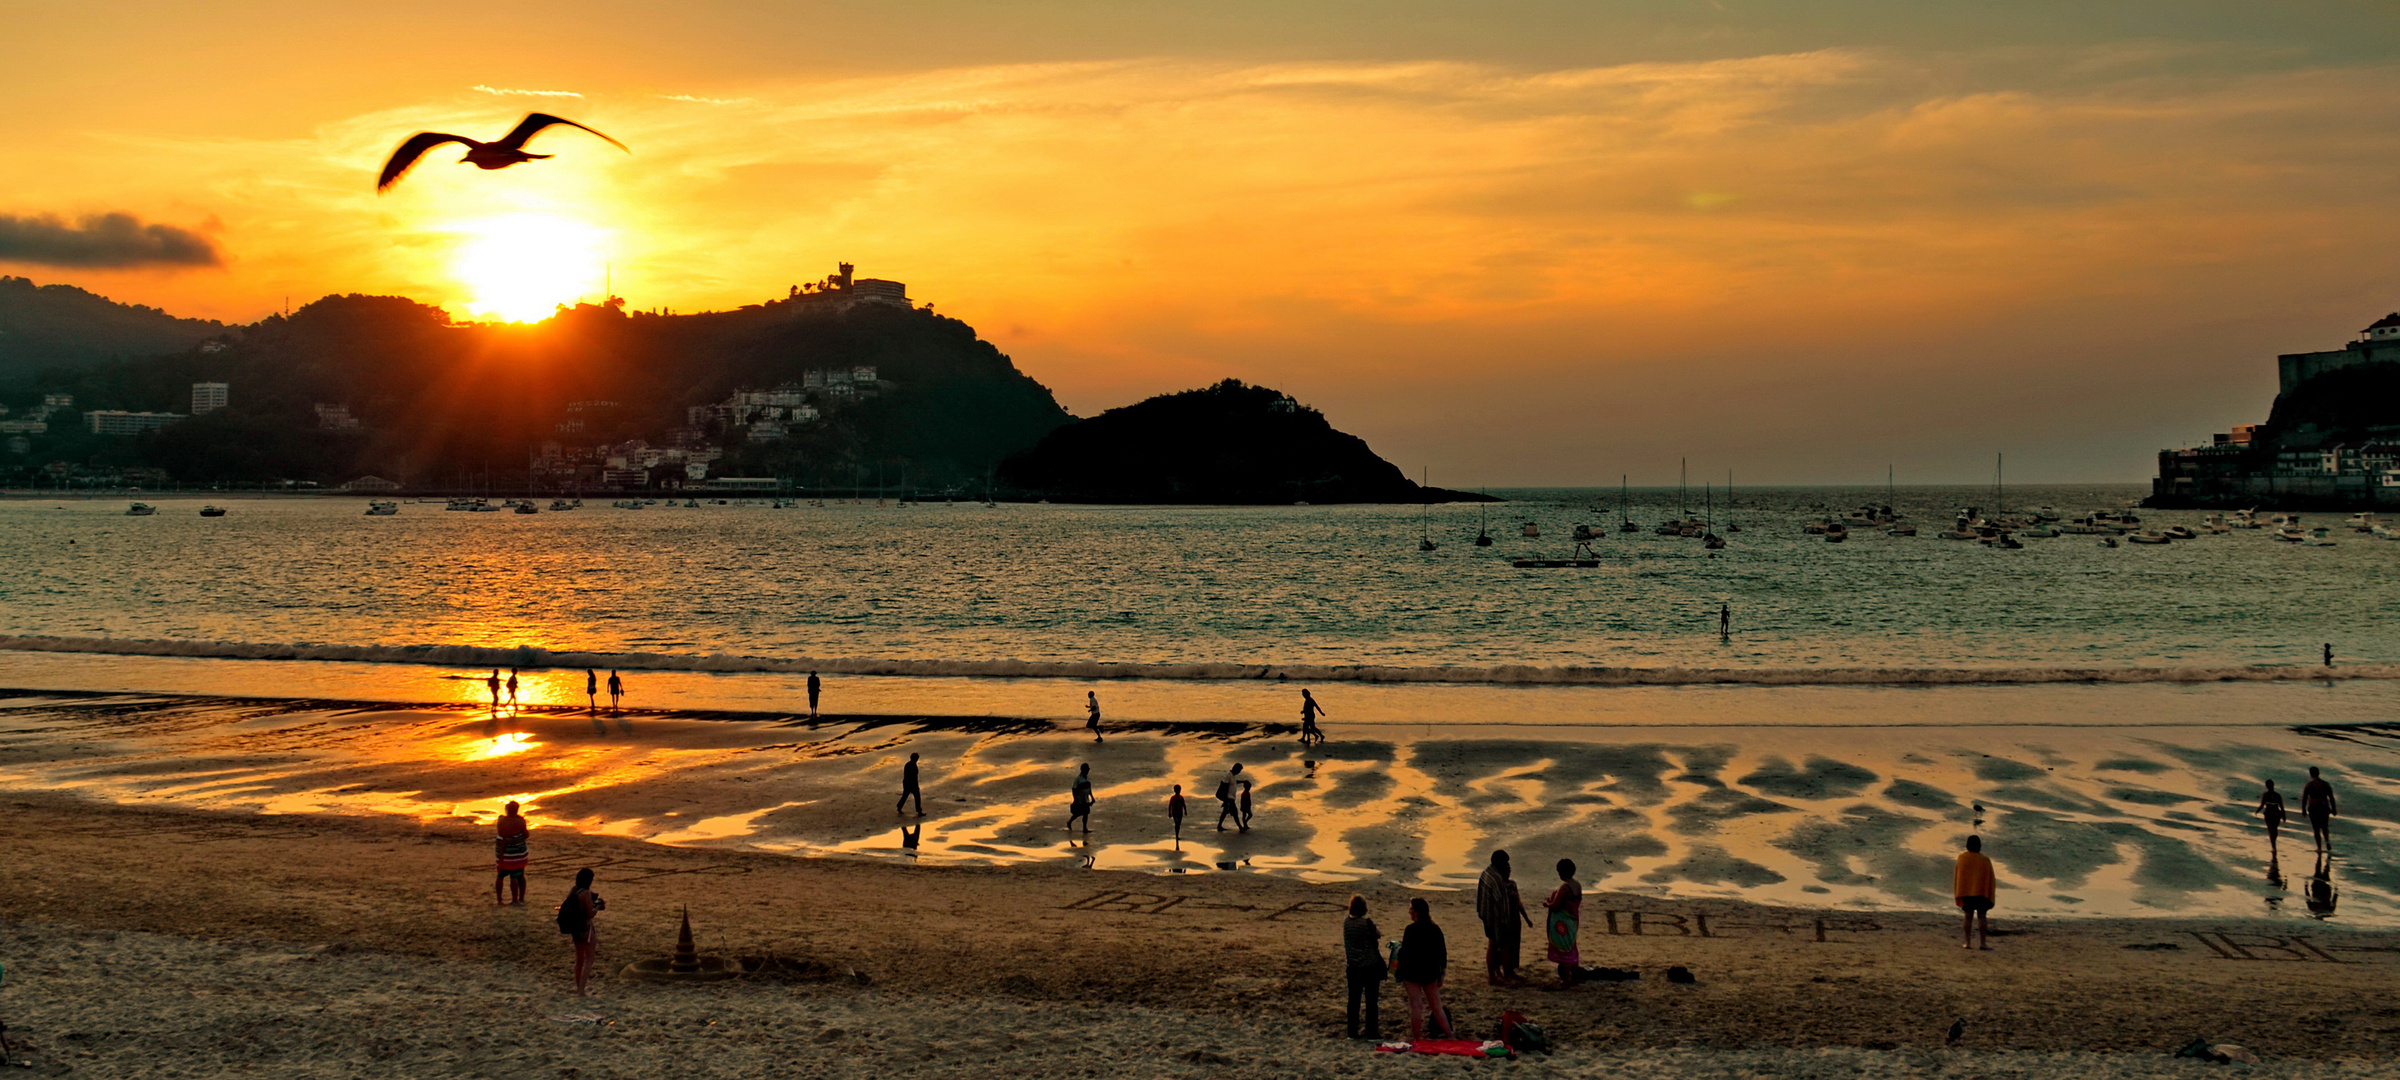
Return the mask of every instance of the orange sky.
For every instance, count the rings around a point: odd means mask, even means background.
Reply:
[[[1677,458],[1748,483],[1846,482],[1982,480],[1996,450],[2022,479],[2145,479],[2151,450],[2264,417],[2276,352],[2334,346],[2400,300],[2400,64],[2381,55],[2400,19],[2381,5],[2136,5],[2091,18],[2072,5],[1991,5],[1521,4],[1115,5],[1098,3],[809,5],[220,5],[19,3],[1,2],[0,83],[15,106],[0,126],[0,215],[120,213],[204,232],[225,252],[222,268],[96,270],[0,261],[0,270],[205,317],[244,320],[333,291],[391,292],[484,314],[497,275],[518,294],[598,297],[602,272],[634,306],[692,309],[766,299],[849,260],[972,323],[1081,414],[1232,375],[1290,390],[1406,468],[1447,484],[1673,482]],[[533,144],[558,158],[485,174],[440,149],[380,199],[372,173],[401,137],[427,128],[493,138],[533,108],[569,115],[627,142],[631,156],[565,128]],[[531,273],[489,261],[494,233],[537,253]]]

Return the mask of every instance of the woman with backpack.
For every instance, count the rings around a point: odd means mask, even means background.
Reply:
[[[596,915],[606,907],[605,901],[591,890],[595,872],[589,868],[578,870],[574,887],[559,907],[558,924],[560,931],[570,936],[574,944],[574,979],[577,996],[585,996],[589,971],[596,952]]]
[[[1348,993],[1347,1032],[1349,1038],[1379,1039],[1381,1033],[1379,1004],[1380,984],[1388,975],[1382,950],[1380,931],[1367,914],[1367,905],[1363,896],[1353,894],[1348,903],[1348,917],[1342,923]],[[1365,1005],[1363,1027],[1361,1019],[1361,1002]]]

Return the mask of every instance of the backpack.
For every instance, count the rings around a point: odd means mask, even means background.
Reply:
[[[1504,1011],[1501,1021],[1501,1041],[1512,1050],[1520,1053],[1535,1052],[1547,1053],[1551,1048],[1544,1031],[1518,1011]]]
[[[558,908],[557,923],[560,933],[571,935],[579,934],[585,930],[590,921],[589,914],[584,905],[578,901],[578,895],[584,891],[579,889],[571,892]]]
[[[1228,801],[1232,799],[1233,784],[1230,780],[1221,780],[1216,792],[1216,798],[1222,802]]]

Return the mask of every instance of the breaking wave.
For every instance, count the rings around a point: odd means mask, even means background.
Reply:
[[[1735,668],[1564,666],[1427,666],[1188,663],[1154,664],[1012,660],[827,658],[558,651],[530,647],[500,648],[454,645],[389,646],[300,643],[289,644],[0,635],[0,650],[8,651],[255,660],[306,660],[464,667],[579,668],[720,673],[822,673],[874,676],[1216,681],[1295,680],[1324,683],[1441,683],[1516,686],[1668,686],[1691,685],[1821,686],[1870,685],[1899,686],[2272,682],[2336,679],[2400,680],[2400,665],[2359,665],[2330,669],[2306,666],[2128,667],[1915,667]]]

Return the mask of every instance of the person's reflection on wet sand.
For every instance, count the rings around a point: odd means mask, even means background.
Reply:
[[[2312,876],[2304,883],[2307,907],[2312,917],[2321,918],[2331,917],[2335,912],[2339,896],[2330,879],[2330,855],[2321,855],[2317,858]]]
[[[913,827],[903,825],[900,830],[900,841],[904,854],[913,859],[919,855],[919,849],[923,825],[919,824]]]

